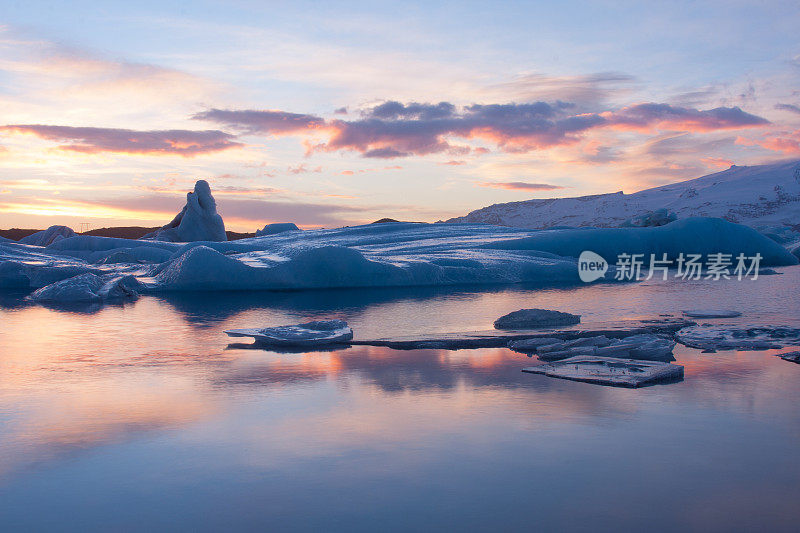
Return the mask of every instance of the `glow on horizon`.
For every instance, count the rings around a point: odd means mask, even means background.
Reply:
[[[35,2],[10,6],[0,30],[0,110],[0,228],[88,222],[98,225],[167,223],[196,179],[208,179],[229,229],[248,232],[265,222],[292,221],[305,228],[350,225],[385,217],[426,221],[450,218],[493,203],[641,189],[716,172],[729,166],[761,163],[800,156],[800,45],[790,37],[800,18],[800,6],[785,1],[762,4],[712,2],[682,6],[603,5],[573,2],[558,6],[511,2],[497,7],[468,1],[457,12],[447,3],[360,6],[356,4],[271,6],[203,1],[183,10],[156,3],[111,3],[99,11],[92,3],[79,1],[62,10]],[[709,32],[712,24],[730,31]]]

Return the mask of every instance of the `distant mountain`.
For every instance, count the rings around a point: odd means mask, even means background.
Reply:
[[[614,227],[664,209],[680,218],[695,216],[717,217],[763,229],[796,226],[795,231],[800,230],[800,162],[796,161],[756,166],[733,166],[727,170],[690,180],[649,189],[632,194],[620,192],[571,198],[541,199],[497,204],[474,211],[465,216],[451,219],[446,222],[465,223],[481,223],[526,228],[549,228],[559,226],[586,227]]]
[[[134,226],[128,227],[111,227],[94,229],[82,233],[82,235],[87,235],[133,239],[137,239],[159,228],[154,228]],[[34,229],[23,229],[13,228],[8,230],[4,230],[0,229],[0,237],[4,237],[15,241],[42,230]],[[254,237],[256,233],[246,233],[226,231],[228,240],[236,240],[246,238]]]

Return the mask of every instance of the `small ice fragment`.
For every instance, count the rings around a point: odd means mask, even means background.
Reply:
[[[564,312],[542,309],[521,309],[498,318],[494,323],[495,329],[525,329],[554,326],[564,326],[580,323],[580,315],[576,315]]]
[[[780,358],[786,361],[790,361],[791,362],[800,364],[800,351],[795,351],[793,352],[789,352],[777,354]]]
[[[345,343],[353,338],[353,331],[344,320],[322,320],[293,325],[289,325],[259,329],[255,328],[225,330],[226,334],[232,337],[253,337],[257,343],[266,345],[281,346],[314,346],[341,343]]]
[[[559,361],[532,367],[523,368],[522,372],[541,374],[552,377],[591,383],[627,387],[637,387],[662,381],[683,379],[684,371],[683,366],[668,363],[651,361],[638,361],[627,359],[587,356],[577,356]]]
[[[694,318],[733,318],[741,316],[741,312],[730,310],[699,309],[695,310],[687,310],[683,311],[683,315]]]

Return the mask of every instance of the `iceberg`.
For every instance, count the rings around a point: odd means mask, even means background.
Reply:
[[[72,229],[66,226],[53,225],[47,229],[34,233],[19,240],[18,243],[23,244],[45,247],[65,238],[73,237],[77,234]]]
[[[523,309],[510,313],[499,318],[494,323],[495,329],[505,329],[509,330],[539,328],[539,327],[562,326],[576,324],[580,322],[580,315],[576,315],[564,312],[536,308],[532,309]]]
[[[299,324],[257,329],[234,329],[224,331],[230,337],[253,337],[257,344],[270,346],[299,347],[315,346],[346,343],[353,338],[353,332],[346,322],[341,320],[325,320],[321,321],[315,321]]]
[[[544,375],[564,379],[599,384],[634,388],[659,382],[681,380],[685,374],[683,366],[664,362],[646,361],[636,361],[628,359],[607,357],[581,356],[576,356],[556,362],[524,368],[523,372]]]
[[[150,239],[159,241],[178,242],[209,241],[228,241],[223,220],[216,210],[216,203],[211,193],[209,184],[204,180],[197,180],[193,192],[187,193],[186,203],[182,209],[171,222],[152,233],[145,235],[142,239]]]

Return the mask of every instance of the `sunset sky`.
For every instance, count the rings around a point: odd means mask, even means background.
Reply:
[[[436,222],[496,202],[636,190],[743,165],[800,157],[800,3],[715,2],[494,3],[490,2],[342,3],[194,2],[179,8],[164,2],[6,2],[0,20],[0,228],[65,225],[162,225],[178,211],[196,179],[208,179],[228,229],[251,232],[269,222],[293,221],[304,227],[332,227],[387,218]]]

